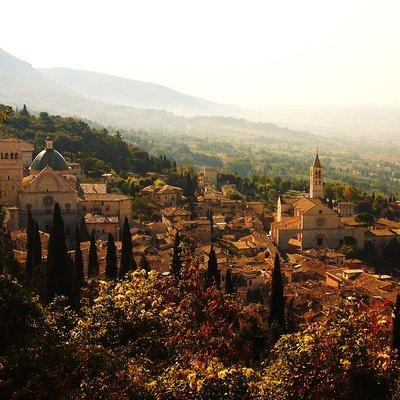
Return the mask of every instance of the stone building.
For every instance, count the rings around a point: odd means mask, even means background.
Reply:
[[[12,138],[2,138],[0,142],[0,204],[4,205],[15,206],[18,204],[19,198],[19,193],[21,189],[22,177],[27,173],[27,169],[31,162],[32,156],[33,146],[30,144],[21,140]]]
[[[77,210],[77,199],[76,178],[70,175],[70,171],[66,161],[62,155],[53,148],[53,144],[51,140],[46,140],[46,148],[39,153],[35,158],[32,163],[29,170],[29,176],[22,179],[22,186],[19,195],[20,225],[23,227],[26,226],[28,209],[30,210],[35,219],[37,219],[40,228],[48,232],[51,228],[53,207],[56,202],[59,204],[63,217],[67,236],[73,236],[75,225],[78,219]]]
[[[181,199],[183,190],[179,187],[175,187],[170,185],[166,185],[158,186],[152,185],[146,187],[142,189],[142,194],[148,197],[152,201],[157,204],[162,205],[170,205],[177,204]]]
[[[358,226],[349,226],[340,220],[338,213],[327,206],[323,200],[323,169],[317,152],[313,165],[311,166],[310,181],[310,197],[301,197],[292,202],[287,202],[281,197],[278,199],[276,221],[271,224],[271,238],[277,245],[280,250],[287,250],[294,249],[301,250],[309,248],[327,247],[332,248],[339,248],[347,236],[356,239],[356,248],[363,248],[366,228]]]
[[[205,181],[214,185],[215,186],[217,186],[218,176],[218,169],[213,167],[204,167],[204,172],[203,170]]]
[[[78,186],[77,181],[79,168],[74,164],[74,172],[62,155],[53,148],[53,142],[47,138],[45,148],[32,160],[33,146],[17,139],[7,138],[0,140],[0,204],[6,205],[8,210],[12,211],[12,217],[8,223],[10,230],[26,227],[28,210],[38,222],[40,229],[47,232],[51,229],[53,211],[55,202],[59,204],[64,221],[67,238],[72,240],[74,236],[76,223],[89,212],[105,219],[93,217],[92,223],[97,226],[96,231],[100,235],[107,234],[108,230],[118,234],[119,224],[126,216],[130,221],[132,217],[132,197],[106,192],[106,185],[93,183],[86,185]]]

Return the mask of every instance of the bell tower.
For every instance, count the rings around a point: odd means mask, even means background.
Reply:
[[[319,159],[318,150],[313,164],[310,168],[310,198],[322,198],[324,194],[323,183],[323,169]]]
[[[18,205],[19,199],[19,193],[21,189],[23,174],[22,142],[20,140],[12,138],[5,138],[0,140],[0,204],[14,206]]]

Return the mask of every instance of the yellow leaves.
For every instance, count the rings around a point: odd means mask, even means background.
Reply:
[[[225,379],[227,376],[229,372],[229,370],[228,369],[224,369],[218,372],[218,377],[221,379]]]
[[[346,370],[349,370],[351,366],[351,362],[347,359],[341,359],[340,362],[341,366]]]

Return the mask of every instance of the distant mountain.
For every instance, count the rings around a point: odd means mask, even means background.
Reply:
[[[178,115],[193,116],[203,115],[205,116],[216,115],[233,116],[243,115],[244,111],[238,107],[233,106],[223,105],[179,92],[164,86],[152,83],[128,79],[96,72],[85,71],[63,68],[51,68],[47,69],[38,69],[43,75],[53,82],[86,98],[99,101],[138,108],[164,110]]]
[[[226,116],[223,111],[231,106],[224,106],[191,96],[185,95],[162,86],[94,73],[61,69],[40,70],[0,49],[0,103],[20,107],[24,104],[32,111],[43,111],[64,116],[74,116],[117,128],[168,133],[223,135],[236,135],[243,138],[254,134],[272,138],[277,137],[286,138],[290,136],[299,140],[312,140],[312,134],[292,131],[269,123],[258,123]],[[186,110],[196,110],[200,115],[191,117],[174,114],[167,111],[144,107],[147,101],[147,106],[169,104],[173,107],[183,108],[186,103]],[[142,108],[128,106],[140,100]],[[136,92],[132,88],[139,88]]]

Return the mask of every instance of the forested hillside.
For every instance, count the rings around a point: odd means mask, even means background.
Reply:
[[[10,136],[29,141],[34,144],[36,153],[43,149],[46,136],[50,134],[54,139],[54,147],[70,160],[80,163],[89,177],[97,177],[106,172],[115,171],[120,174],[129,173],[144,173],[150,171],[160,171],[173,166],[173,162],[162,157],[152,157],[145,151],[127,142],[117,133],[111,134],[105,129],[98,129],[91,127],[84,121],[70,117],[52,116],[45,112],[41,112],[38,116],[32,115],[25,107],[20,111],[15,112],[11,108],[7,121],[0,129],[0,136]]]

